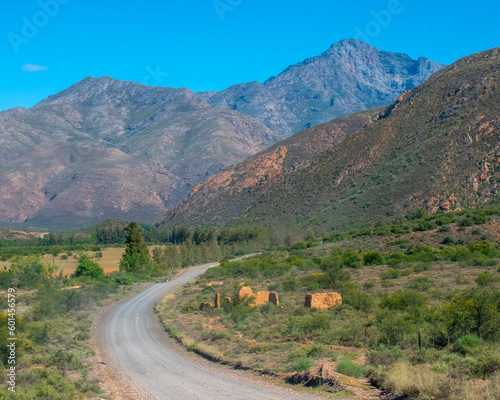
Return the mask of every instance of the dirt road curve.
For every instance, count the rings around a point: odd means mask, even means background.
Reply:
[[[154,304],[159,303],[164,296],[175,291],[179,286],[193,279],[216,264],[208,264],[192,268],[171,282],[153,285],[139,294],[110,308],[104,312],[98,322],[96,331],[99,351],[98,356],[109,379],[113,381],[115,389],[114,398],[173,400],[218,400],[227,399],[236,400],[289,399],[293,400],[298,399],[316,398],[271,386],[247,374],[211,364],[179,350],[177,346],[160,327],[158,317],[153,313]]]

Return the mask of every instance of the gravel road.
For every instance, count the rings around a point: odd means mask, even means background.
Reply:
[[[155,303],[159,303],[167,294],[175,292],[181,285],[191,280],[217,264],[213,263],[191,268],[173,281],[154,285],[131,298],[116,304],[103,312],[97,324],[96,332],[100,360],[107,370],[112,369],[113,373],[107,374],[112,377],[115,387],[123,389],[122,393],[127,392],[125,396],[114,394],[114,398],[173,400],[216,400],[229,399],[233,400],[292,399],[306,399],[315,397],[271,386],[266,380],[255,377],[251,374],[212,364],[180,349],[178,344],[174,343],[161,328],[158,317],[153,311]]]

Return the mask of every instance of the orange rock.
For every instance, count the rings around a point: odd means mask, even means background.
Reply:
[[[216,308],[220,308],[220,293],[216,293],[215,296],[214,303],[214,307]]]
[[[335,292],[329,293],[307,294],[305,300],[305,308],[316,308],[322,310],[326,309],[330,309],[338,305],[342,305],[342,299],[340,294]]]
[[[225,302],[229,304],[232,305],[232,301],[230,297],[225,297],[224,299],[224,303]]]

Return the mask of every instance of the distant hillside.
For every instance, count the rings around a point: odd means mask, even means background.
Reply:
[[[277,76],[269,79],[265,83],[252,82],[235,85],[221,92],[207,92],[199,94],[212,105],[229,107],[252,117],[261,122],[272,130],[285,136],[289,136],[302,130],[339,117],[363,110],[390,104],[402,93],[421,84],[444,65],[432,61],[424,57],[414,60],[407,55],[382,51],[356,39],[346,39],[335,44],[322,54],[289,67]]]
[[[113,218],[152,222],[184,198],[197,183],[279,141],[282,137],[249,117],[227,108],[212,107],[189,90],[146,86],[135,82],[126,82],[105,77],[86,79],[28,109],[17,108],[0,113],[0,221],[9,223],[24,222],[32,226],[77,227]]]
[[[245,188],[245,192],[235,193],[224,189],[227,184],[210,191],[214,181],[231,182],[230,171],[244,171],[244,166],[231,168],[197,187],[189,198],[164,218],[162,224],[256,223],[261,224],[295,222],[312,223],[318,226],[338,228],[377,220],[387,216],[404,215],[413,210],[446,211],[475,206],[497,198],[500,180],[500,143],[499,139],[500,127],[500,48],[490,50],[467,57],[436,73],[422,85],[400,96],[398,100],[388,107],[368,126],[332,147],[325,153],[288,174],[281,174],[270,182]],[[247,173],[237,177],[239,182],[254,179],[255,171],[251,169]]]

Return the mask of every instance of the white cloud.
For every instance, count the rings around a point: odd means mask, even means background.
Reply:
[[[47,71],[48,69],[48,67],[39,65],[30,64],[26,64],[22,66],[23,71],[32,72]]]

